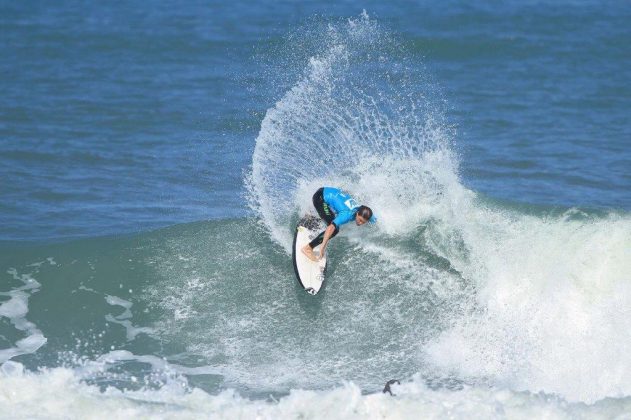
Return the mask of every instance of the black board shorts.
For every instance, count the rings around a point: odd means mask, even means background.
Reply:
[[[321,219],[325,221],[327,226],[331,224],[335,218],[337,216],[330,207],[325,201],[323,196],[323,192],[324,188],[322,187],[316,191],[312,198],[313,204]],[[315,238],[308,244],[312,249],[321,244],[323,240],[324,236],[324,230]],[[335,225],[335,230],[331,238],[335,236],[339,232],[339,228]]]

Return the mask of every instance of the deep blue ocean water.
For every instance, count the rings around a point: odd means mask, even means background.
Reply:
[[[292,47],[287,40],[288,35],[310,24],[312,29],[359,15],[364,8],[401,44],[401,53],[433,80],[446,104],[446,118],[457,130],[454,147],[461,157],[463,183],[493,198],[549,206],[630,209],[629,178],[631,134],[628,112],[631,106],[629,27],[630,6],[624,2],[512,2],[471,6],[465,2],[372,4],[303,2],[189,2],[174,4],[132,2],[121,5],[62,2],[54,6],[31,1],[2,5],[2,62],[0,123],[2,198],[0,238],[4,240],[46,240],[135,232],[186,221],[243,216],[242,186],[243,170],[248,167],[263,114],[298,78],[306,62],[292,62]],[[274,73],[287,71],[282,84]]]
[[[628,362],[631,258],[631,3],[622,1],[392,2],[203,1],[45,2],[28,0],[0,5],[0,364],[0,408],[15,415],[80,418],[117,412],[123,417],[356,417],[403,416],[509,417],[523,414],[556,418],[606,416],[631,412],[631,366]],[[310,210],[310,194],[322,184],[339,185],[373,206],[381,222],[369,230],[346,229],[332,248],[326,289],[314,300],[296,285],[288,253],[292,229],[300,213]],[[401,378],[401,400],[379,394],[384,381]]]

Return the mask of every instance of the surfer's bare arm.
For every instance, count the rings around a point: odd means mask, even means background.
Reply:
[[[326,229],[325,231],[320,254],[319,258],[321,259],[325,254],[326,248],[329,241],[336,229],[335,223],[331,223]]]

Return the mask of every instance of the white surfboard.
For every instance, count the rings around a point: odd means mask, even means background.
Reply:
[[[301,249],[320,233],[320,231],[324,229],[319,219],[314,216],[308,215],[302,218],[297,226],[294,238],[292,257],[296,276],[302,287],[310,294],[314,295],[318,293],[322,287],[325,278],[326,266],[326,256],[317,262],[310,260],[307,256],[302,253]],[[320,245],[314,249],[314,254],[319,255]]]

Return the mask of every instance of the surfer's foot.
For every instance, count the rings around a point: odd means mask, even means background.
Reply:
[[[303,254],[313,261],[317,263],[318,259],[309,245],[307,245],[301,249]]]

